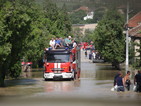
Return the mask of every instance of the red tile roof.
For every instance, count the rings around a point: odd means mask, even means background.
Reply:
[[[87,12],[88,10],[89,12],[89,8],[85,6],[81,6],[81,7],[74,11],[77,11],[82,10]]]
[[[135,37],[141,37],[141,24],[129,30],[129,35]]]
[[[140,23],[141,25],[141,11],[138,13],[130,19],[129,18],[128,27],[135,27],[139,25]]]

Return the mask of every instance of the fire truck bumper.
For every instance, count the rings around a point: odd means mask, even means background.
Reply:
[[[72,73],[56,73],[58,74],[52,73],[44,73],[44,78],[47,79],[53,79],[57,78],[64,79],[69,79],[74,78],[74,74]]]

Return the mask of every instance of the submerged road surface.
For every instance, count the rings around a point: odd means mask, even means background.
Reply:
[[[0,88],[0,106],[16,106],[14,105],[21,106],[26,106],[24,105],[33,106],[37,106],[41,105],[50,106],[114,106],[140,106],[141,104],[141,93],[137,93],[132,91],[132,85],[131,87],[131,91],[120,92],[112,91],[111,90],[111,89],[113,85],[113,78],[117,71],[112,69],[111,65],[104,63],[92,63],[89,59],[84,57],[84,51],[82,51],[81,54],[81,77],[79,80],[71,81],[44,81],[43,76],[43,72],[39,70],[34,70],[30,72],[23,73],[24,78],[17,80],[8,80],[6,81],[7,87],[3,88]]]

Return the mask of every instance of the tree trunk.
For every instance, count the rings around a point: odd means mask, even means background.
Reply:
[[[116,67],[115,68],[115,69],[120,70],[121,68],[120,67],[120,63],[118,62],[112,62],[112,66]]]
[[[5,87],[5,83],[4,82],[6,74],[6,67],[5,69],[6,65],[5,63],[1,64],[0,65],[1,65],[0,68],[0,87]]]
[[[2,71],[4,70],[0,70],[0,87],[4,87],[5,86],[4,81],[5,77],[5,73]]]

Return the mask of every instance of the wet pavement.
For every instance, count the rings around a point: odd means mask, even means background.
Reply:
[[[130,91],[121,92],[111,91],[111,90],[113,83],[113,78],[114,76],[117,72],[117,70],[113,70],[110,64],[104,63],[92,63],[89,59],[84,57],[84,51],[82,51],[81,54],[81,61],[82,59],[81,68],[81,77],[79,80],[71,81],[44,81],[43,76],[43,70],[32,70],[32,72],[23,72],[22,75],[23,78],[18,80],[5,80],[7,87],[3,88],[0,88],[0,106],[5,105],[9,106],[9,105],[13,106],[18,105],[16,106],[23,105],[28,105],[32,106],[43,105],[65,106],[70,106],[74,105],[81,106],[94,106],[92,105],[101,106],[111,106],[115,105],[130,106],[139,106],[141,103],[141,94],[139,93],[133,92],[132,88],[133,84]]]

